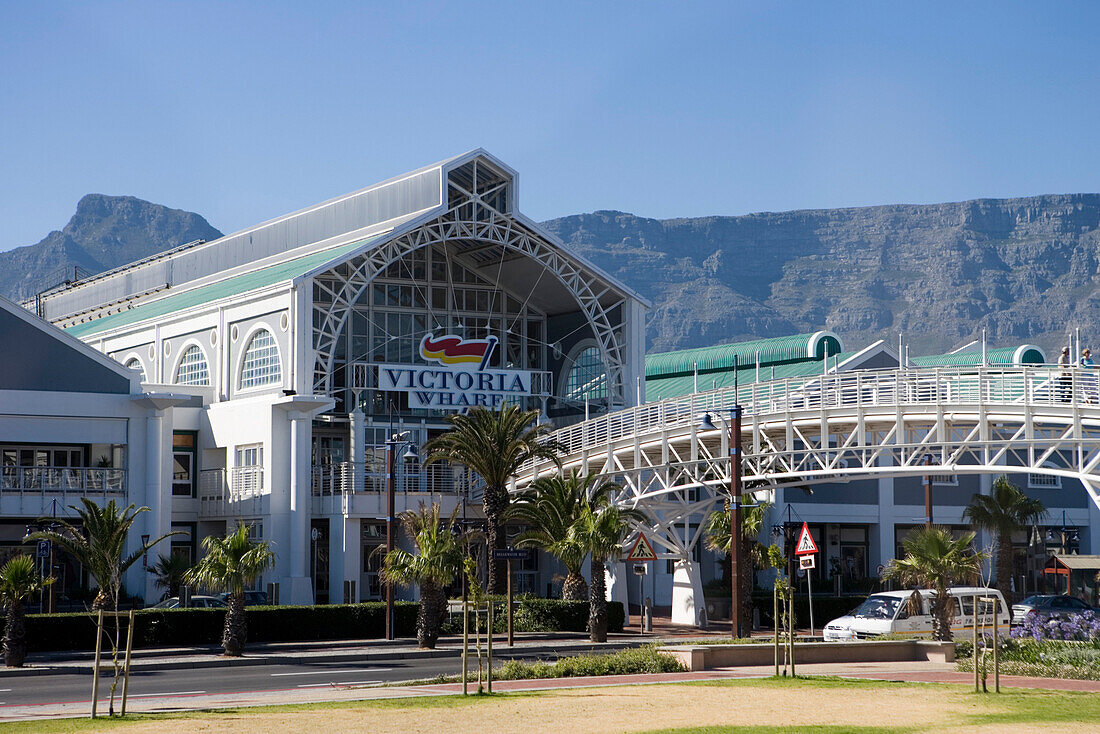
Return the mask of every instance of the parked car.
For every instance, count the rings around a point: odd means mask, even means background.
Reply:
[[[246,606],[263,606],[268,604],[267,595],[265,591],[249,590],[244,592]],[[223,592],[216,595],[215,597],[228,604],[228,592]]]
[[[1064,594],[1060,595],[1033,595],[1012,606],[1012,625],[1021,625],[1028,617],[1037,616],[1045,619],[1056,618],[1078,614],[1095,609],[1085,602],[1075,597]]]
[[[842,617],[830,621],[823,630],[823,637],[827,641],[864,639],[886,634],[894,634],[917,638],[930,638],[932,634],[931,602],[935,595],[934,590],[919,590],[922,599],[920,614],[910,614],[909,603],[913,590],[901,590],[873,594],[858,607]],[[964,638],[973,636],[974,611],[973,597],[977,595],[997,598],[997,623],[1007,631],[1009,624],[1008,607],[997,589],[976,587],[954,587],[947,590],[955,599],[955,613],[951,627],[954,636]],[[992,625],[993,617],[988,611],[980,610],[979,623]]]
[[[190,597],[189,608],[224,608],[228,605],[222,600],[212,596],[194,595]],[[172,609],[181,608],[181,602],[179,597],[170,597],[158,603],[151,608],[156,609]]]

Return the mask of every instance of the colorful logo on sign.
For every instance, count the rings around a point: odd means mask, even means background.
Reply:
[[[419,352],[424,360],[447,366],[470,364],[476,364],[479,371],[486,367],[498,341],[496,337],[490,337],[486,339],[466,339],[453,335],[444,335],[437,338],[428,333],[422,339]]]

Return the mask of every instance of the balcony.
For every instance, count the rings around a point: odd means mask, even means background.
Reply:
[[[127,473],[124,469],[89,467],[36,467],[4,466],[0,478],[0,511],[7,515],[33,515],[55,514],[61,509],[77,503],[80,498],[87,498],[104,504],[111,499],[125,500],[127,495]]]
[[[266,514],[269,495],[264,493],[264,471],[262,466],[249,466],[227,469],[213,469],[201,471],[199,475],[199,516],[206,518],[231,518]]]
[[[384,463],[344,463],[314,466],[312,480],[313,514],[343,514],[349,516],[375,517],[384,514],[387,479]],[[444,464],[420,465],[403,465],[399,463],[395,471],[395,505],[398,512],[415,508],[421,503],[441,502],[445,513],[451,511],[464,496],[473,501],[480,501],[480,481],[464,468]]]

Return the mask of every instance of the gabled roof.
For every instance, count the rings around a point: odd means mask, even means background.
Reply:
[[[207,303],[242,294],[291,280],[322,265],[339,259],[354,250],[368,245],[372,240],[365,240],[314,253],[281,263],[164,297],[120,312],[68,327],[65,331],[74,336],[81,337],[163,316]]]
[[[4,336],[7,348],[0,351],[0,389],[63,392],[105,393],[128,395],[134,392],[138,385],[138,379],[135,373],[93,348],[7,299],[0,296],[0,331]]]

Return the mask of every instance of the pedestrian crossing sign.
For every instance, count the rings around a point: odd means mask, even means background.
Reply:
[[[801,533],[796,547],[794,553],[797,555],[814,554],[818,553],[818,549],[809,531],[807,523],[803,523]]]
[[[625,560],[630,561],[656,561],[657,557],[650,543],[643,534],[639,534],[639,536],[632,547]]]

